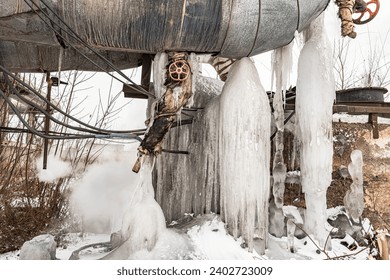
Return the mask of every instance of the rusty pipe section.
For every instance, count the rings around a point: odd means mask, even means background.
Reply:
[[[132,169],[134,173],[138,173],[146,156],[154,157],[161,153],[162,149],[161,145],[164,138],[176,120],[178,114],[192,96],[192,73],[190,64],[188,61],[188,54],[183,52],[172,52],[168,54],[168,63],[165,83],[166,89],[161,98],[154,104],[153,113],[151,117],[148,121],[148,129],[138,149],[138,157]]]
[[[146,53],[153,54],[162,51],[182,51],[198,53],[211,53],[228,58],[238,58],[254,55],[286,45],[293,39],[296,30],[301,31],[326,8],[330,0],[116,0],[27,0],[36,3],[35,12],[22,0],[2,0],[0,4],[0,62],[11,69],[36,71],[38,69],[55,70],[58,57],[56,52],[61,44],[52,30],[40,19],[38,13],[45,18],[44,13],[50,16],[52,26],[59,30],[64,26],[54,14],[57,14],[85,41],[104,53],[122,68],[128,68],[138,66],[141,54]],[[100,70],[79,58],[72,49],[66,49],[68,61],[64,65],[65,69]],[[66,33],[62,32],[63,36],[82,51],[88,52],[83,46]]]

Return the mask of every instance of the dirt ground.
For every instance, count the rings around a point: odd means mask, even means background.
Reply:
[[[363,218],[368,218],[371,222],[375,229],[386,229],[390,230],[390,186],[389,182],[390,178],[390,124],[379,124],[379,139],[373,139],[371,124],[347,123],[336,122],[333,126],[334,148],[332,183],[327,192],[327,198],[328,208],[343,205],[343,199],[352,182],[350,177],[343,177],[338,169],[347,167],[350,162],[350,155],[353,150],[358,149],[362,151],[363,155],[363,163],[365,202],[365,208],[363,214]],[[287,184],[285,194],[285,204],[300,207],[305,207],[304,197],[298,184]]]

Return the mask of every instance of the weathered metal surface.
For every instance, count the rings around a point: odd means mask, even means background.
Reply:
[[[297,30],[298,24],[298,6],[297,1],[274,0],[272,1],[261,1],[260,17],[256,39],[252,49],[249,55],[254,55],[260,53],[286,45],[293,40],[295,31]]]
[[[13,15],[20,14],[27,12],[31,10],[28,6],[29,5],[25,4],[23,0],[1,0],[0,18],[1,17],[5,17]],[[38,0],[34,0],[34,2],[38,3],[40,1]]]
[[[330,1],[328,0],[319,0],[315,1],[311,0],[298,0],[299,11],[299,15],[298,32],[300,32],[304,30],[310,23],[313,20],[321,14],[325,9]]]
[[[329,0],[120,0],[116,1],[104,0],[33,0],[38,5],[33,7],[31,0],[27,1],[34,9],[27,6],[24,0],[2,0],[0,4],[0,63],[14,71],[55,71],[58,67],[58,56],[60,45],[68,45],[63,63],[62,69],[74,69],[103,71],[96,66],[89,63],[69,45],[73,46],[89,56],[97,63],[104,64],[101,60],[92,55],[83,44],[61,28],[68,30],[56,14],[89,45],[103,54],[120,69],[136,67],[141,62],[141,55],[147,53],[154,54],[161,51],[183,51],[199,53],[210,53],[230,58],[238,58],[254,55],[286,45],[293,39],[296,30],[301,31],[327,7]],[[46,20],[50,24],[45,24],[40,17]]]
[[[60,46],[46,46],[33,43],[17,41],[0,41],[0,64],[14,72],[28,72],[57,71],[59,66]],[[101,69],[89,61],[73,49],[67,48],[64,52],[61,69],[65,70],[104,71],[102,70],[113,71],[105,63],[94,54],[85,49],[80,48],[80,52],[93,60],[95,64],[99,65]],[[141,65],[142,58],[142,54],[126,52],[101,50],[97,49],[97,52],[110,61],[120,69],[133,68]]]
[[[231,0],[231,11],[230,19],[228,23],[228,29],[226,34],[225,41],[221,49],[221,57],[238,58],[249,55],[255,42],[257,33],[260,9],[258,0]]]
[[[353,88],[342,90],[337,91],[336,94],[336,103],[341,102],[384,102],[384,95],[389,91],[385,88],[381,87],[365,87],[361,88]]]
[[[390,103],[382,103],[378,104],[372,103],[371,104],[367,103],[344,103],[340,104],[337,104],[333,106],[333,112],[336,113],[347,113],[355,115],[356,114],[360,114],[367,115],[371,113],[374,113],[381,114],[380,116],[386,117],[390,116]]]

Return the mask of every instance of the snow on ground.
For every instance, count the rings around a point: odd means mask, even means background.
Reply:
[[[336,113],[334,114],[333,115],[333,122],[353,123],[368,123],[369,121],[368,116],[367,114],[363,115],[352,115],[344,113]],[[378,123],[381,124],[390,124],[390,118],[388,118],[378,117]]]
[[[241,239],[235,240],[232,236],[227,233],[224,223],[220,220],[219,216],[210,214],[195,219],[186,226],[175,229],[169,228],[160,237],[154,249],[150,251],[144,250],[131,255],[130,259],[149,260],[157,259],[174,260],[182,259],[203,260],[321,260],[329,258],[340,258],[354,260],[368,260],[368,250],[358,246],[353,250],[349,250],[346,246],[341,243],[345,242],[351,244],[353,240],[348,236],[343,239],[330,239],[327,241],[332,243],[332,251],[324,251],[315,244],[311,237],[305,237],[301,239],[295,238],[294,243],[296,249],[296,253],[291,253],[288,249],[287,237],[277,238],[271,235],[268,236],[268,244],[265,255],[259,255],[256,251],[256,244],[254,250],[251,254],[246,248],[242,248],[241,243]],[[70,233],[65,235],[61,242],[61,246],[57,248],[56,257],[61,260],[68,260],[73,252],[83,246],[101,242],[107,242],[111,239],[109,234],[78,233]],[[109,253],[101,249],[89,248],[80,252],[80,260],[86,260],[99,259]],[[15,251],[0,255],[0,260],[18,260],[19,251]],[[339,208],[328,209],[329,218],[339,213]],[[368,229],[369,225],[367,220],[364,228]]]

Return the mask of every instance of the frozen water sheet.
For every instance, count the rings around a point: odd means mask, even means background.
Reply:
[[[248,246],[249,251],[253,251],[253,240],[255,236],[265,241],[268,230],[268,203],[270,183],[269,167],[270,157],[270,118],[271,114],[268,97],[260,81],[258,73],[252,61],[248,58],[242,58],[233,65],[223,89],[220,99],[220,113],[219,117],[220,123],[219,143],[220,159],[221,196],[221,211],[230,231],[235,238],[241,236]]]
[[[133,254],[139,251],[145,250],[150,251],[154,248],[159,239],[166,230],[165,220],[163,212],[159,204],[155,201],[151,175],[152,166],[150,162],[145,162],[142,166],[140,174],[140,180],[139,184],[132,194],[129,200],[128,209],[123,217],[121,230],[120,231],[123,243],[116,249],[103,258],[106,259],[127,259]]]

